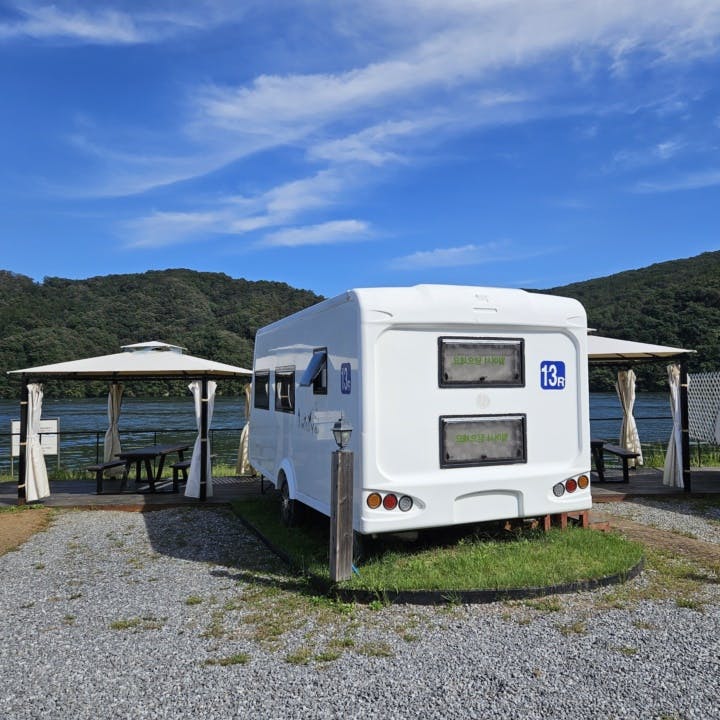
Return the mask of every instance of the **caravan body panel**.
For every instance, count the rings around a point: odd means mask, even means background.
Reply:
[[[333,423],[342,416],[354,426],[350,448],[354,453],[354,529],[362,533],[379,533],[586,509],[591,505],[589,488],[556,496],[552,487],[590,471],[589,414],[585,311],[575,300],[506,289],[449,286],[353,290],[259,330],[256,339],[253,398],[265,377],[268,382],[269,407],[251,409],[250,462],[278,486],[286,479],[291,496],[328,515],[330,510],[330,455],[336,448],[331,432]],[[371,493],[412,498],[410,510],[370,508],[366,500]],[[303,387],[300,383],[316,354],[326,352],[326,382]],[[276,396],[292,371],[295,397],[291,411]]]

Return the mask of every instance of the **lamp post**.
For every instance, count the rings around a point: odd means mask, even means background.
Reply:
[[[332,583],[350,578],[352,570],[353,531],[353,466],[354,454],[346,449],[350,441],[353,428],[342,416],[334,425],[332,431],[338,449],[332,453],[331,470],[331,506],[330,529],[330,576]]]

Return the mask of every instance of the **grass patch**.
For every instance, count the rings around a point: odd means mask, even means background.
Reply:
[[[377,541],[372,551],[359,565],[359,574],[340,584],[341,588],[374,591],[380,598],[385,591],[417,590],[444,591],[451,597],[453,591],[481,589],[496,590],[554,585],[594,579],[628,571],[642,559],[643,547],[616,534],[578,528],[554,529],[547,533],[530,530],[512,533],[492,532],[490,527],[465,527],[422,533],[417,543],[406,543],[388,537]],[[328,519],[308,509],[305,520],[299,527],[285,528],[279,521],[279,505],[275,497],[235,502],[234,510],[258,529],[276,547],[286,554],[297,569],[329,582],[328,561]]]
[[[243,665],[248,663],[250,659],[250,654],[242,652],[225,657],[216,659],[210,659],[204,662],[205,665],[215,665],[222,666]]]
[[[164,624],[164,619],[159,619],[152,616],[145,616],[144,618],[136,617],[125,619],[116,620],[110,623],[110,628],[114,630],[154,630],[161,629]]]

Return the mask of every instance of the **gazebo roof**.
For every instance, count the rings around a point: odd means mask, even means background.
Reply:
[[[590,334],[588,338],[588,358],[590,363],[619,363],[631,361],[647,361],[677,358],[695,352],[694,350],[685,349],[598,336]]]
[[[10,371],[8,374],[26,376],[34,378],[97,379],[129,379],[202,377],[213,378],[235,378],[251,376],[252,372],[247,369],[185,354],[183,348],[156,341],[123,346],[123,352],[71,361]]]

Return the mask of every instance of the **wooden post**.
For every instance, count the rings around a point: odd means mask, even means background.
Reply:
[[[19,450],[18,467],[18,505],[25,505],[27,496],[26,491],[27,446],[27,432],[28,410],[29,397],[28,382],[26,377],[22,376],[21,380],[22,384],[21,392],[20,415]]]
[[[352,571],[353,527],[353,453],[348,451],[339,451],[332,452],[331,479],[330,554],[330,578],[332,582],[338,582],[350,578]]]
[[[691,493],[690,453],[689,426],[688,391],[688,383],[687,362],[684,360],[680,362],[680,400],[681,422],[682,467],[683,486],[684,492]]]
[[[203,377],[201,383],[201,444],[200,448],[201,452],[200,485],[200,499],[205,501],[207,494],[207,474],[208,452],[208,382],[207,377]]]

